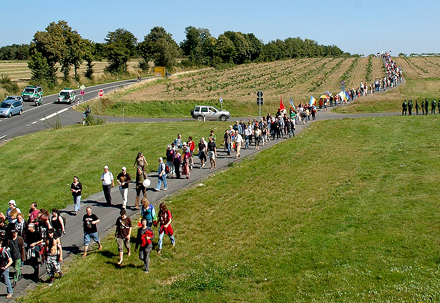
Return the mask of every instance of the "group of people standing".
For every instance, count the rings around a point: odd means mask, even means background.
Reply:
[[[416,115],[419,115],[419,109],[421,109],[422,113],[420,114],[425,115],[427,115],[429,111],[429,102],[427,98],[426,97],[424,101],[422,100],[420,106],[417,100],[416,100],[414,105],[411,99],[407,103],[406,99],[402,104],[402,115],[412,115],[412,110],[414,107],[416,111]],[[438,112],[440,115],[440,101],[437,103],[435,99],[432,99],[430,103],[431,103],[431,114],[435,114],[436,112],[436,106],[438,106]]]

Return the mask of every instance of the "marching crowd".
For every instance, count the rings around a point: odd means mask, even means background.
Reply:
[[[0,212],[0,271],[7,289],[7,298],[11,298],[16,282],[22,278],[21,271],[24,264],[30,265],[34,270],[32,279],[39,282],[39,266],[45,261],[49,285],[53,283],[55,275],[63,276],[60,266],[62,259],[62,247],[61,238],[66,232],[66,221],[56,208],[50,214],[48,210],[37,208],[37,202],[32,202],[27,222],[15,201],[11,199],[6,215]],[[162,253],[163,239],[165,233],[169,238],[173,247],[175,247],[174,231],[171,225],[173,218],[165,203],[161,203],[157,215],[153,205],[148,201],[146,191],[151,183],[145,170],[148,163],[140,151],[134,162],[136,173],[134,181],[124,166],[115,179],[106,165],[101,175],[101,179],[104,196],[107,204],[112,205],[111,190],[117,180],[122,200],[122,208],[116,222],[115,234],[119,255],[118,266],[123,264],[124,246],[129,257],[131,253],[130,239],[133,225],[126,212],[129,187],[130,182],[135,183],[136,193],[134,210],[140,210],[139,228],[137,232],[135,251],[139,250],[139,259],[143,262],[145,273],[149,272],[150,253],[153,248],[153,240],[155,236],[151,226],[158,226],[158,254]],[[223,151],[229,156],[235,151],[235,158],[241,157],[241,148],[248,149],[253,145],[256,150],[269,142],[286,136],[290,138],[295,135],[295,127],[300,121],[304,124],[316,118],[316,105],[299,103],[298,109],[291,105],[289,115],[284,107],[273,116],[269,113],[258,120],[237,121],[223,133]],[[206,140],[203,136],[196,145],[191,135],[186,142],[179,133],[175,140],[167,146],[165,162],[162,157],[158,158],[158,180],[155,191],[168,190],[167,178],[190,178],[191,170],[195,168],[195,152],[199,161],[198,168],[203,169],[209,159],[210,169],[216,168],[216,159],[218,155],[218,138],[212,129]],[[385,78],[374,81],[369,87],[371,93],[392,87],[402,80],[402,72],[387,52],[383,56],[387,74]],[[102,250],[102,245],[98,235],[97,224],[101,221],[89,206],[83,216],[84,246],[83,258],[87,256],[91,239],[98,244],[98,250]],[[82,184],[76,175],[70,187],[74,203],[74,215],[78,215],[81,209]],[[368,93],[368,86],[362,82],[359,88],[347,91],[348,99],[352,100]],[[402,103],[402,113],[411,115],[413,106],[411,101]],[[325,101],[325,109],[329,100],[331,105],[346,101],[338,95],[334,97],[330,94],[329,99]],[[421,106],[415,103],[416,114],[421,107],[423,115],[428,113],[428,102],[426,98]],[[11,266],[15,269],[12,284],[8,272]],[[436,101],[431,101],[431,114],[435,113]],[[440,100],[437,106],[440,114]]]

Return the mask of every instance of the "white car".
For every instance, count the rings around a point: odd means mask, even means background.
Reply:
[[[191,114],[193,118],[199,120],[197,121],[210,120],[218,120],[225,121],[231,117],[230,113],[228,111],[224,110],[220,110],[212,106],[196,105],[192,111],[191,109]]]
[[[76,96],[75,91],[69,88],[66,88],[62,90],[59,93],[57,101],[58,103],[65,102],[69,103],[70,104],[75,101]]]

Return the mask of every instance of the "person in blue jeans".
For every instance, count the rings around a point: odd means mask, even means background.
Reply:
[[[167,189],[166,173],[165,166],[162,156],[161,158],[158,158],[159,163],[158,170],[158,183],[156,188],[155,189],[156,191],[160,191],[161,185],[163,181],[164,187],[164,189],[162,190],[166,191]]]
[[[12,265],[13,261],[8,248],[3,246],[3,241],[4,240],[0,239],[0,272],[7,289],[7,294],[6,298],[9,299],[12,297],[13,291],[10,280],[9,275],[9,267]]]
[[[99,245],[98,249],[102,251],[102,246],[100,240],[98,236],[97,228],[96,224],[100,222],[100,220],[96,215],[92,213],[92,211],[91,207],[87,207],[86,212],[86,213],[83,217],[84,239],[84,252],[82,256],[83,258],[87,256],[88,247],[91,240],[92,239]]]

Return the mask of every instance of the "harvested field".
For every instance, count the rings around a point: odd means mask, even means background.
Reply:
[[[9,76],[13,82],[28,82],[31,78],[31,73],[29,69],[26,61],[0,61],[0,76],[2,75]],[[104,75],[104,70],[108,63],[107,61],[98,61],[93,63],[94,65],[94,76],[99,77]],[[139,72],[139,60],[133,60],[128,63],[128,72],[133,73]],[[80,75],[84,74],[87,68],[85,61],[80,67],[79,70]],[[63,75],[60,71],[60,66],[61,65],[57,64],[58,71],[57,75],[60,79]],[[73,78],[73,68],[71,71],[71,75]]]
[[[372,59],[373,65],[372,78],[373,82],[375,79],[382,78],[385,76],[385,72],[383,63],[383,59],[379,57],[375,57]]]
[[[352,72],[352,75],[348,81],[346,81],[346,87],[349,88],[356,88],[361,85],[359,84],[362,82],[366,82],[366,72],[369,58],[367,57],[360,57],[357,63],[357,64]]]
[[[189,77],[166,80],[155,85],[148,84],[142,89],[130,92],[120,97],[125,101],[139,102],[144,101],[185,100],[213,100],[221,97],[225,100],[233,100],[241,102],[254,101],[257,91],[263,91],[265,100],[277,100],[281,97],[288,98],[308,98],[312,94],[322,94],[325,90],[338,91],[340,84],[340,77],[350,65],[354,58],[306,58],[258,64],[248,64],[221,70],[208,70],[197,72]]]

